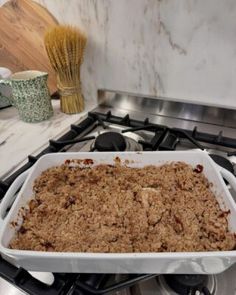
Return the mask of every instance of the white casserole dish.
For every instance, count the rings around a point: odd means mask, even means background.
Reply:
[[[20,227],[22,220],[19,219],[18,211],[21,207],[26,205],[33,195],[32,188],[35,179],[46,169],[50,167],[62,164],[66,159],[93,159],[94,165],[102,163],[114,164],[114,160],[117,156],[123,161],[129,159],[129,166],[140,167],[147,165],[158,165],[173,161],[183,161],[195,167],[198,164],[203,165],[205,174],[209,181],[213,183],[213,189],[220,205],[223,210],[230,210],[228,217],[230,231],[236,232],[236,205],[222,177],[226,178],[232,187],[236,192],[236,179],[231,173],[216,165],[206,152],[198,151],[176,151],[172,152],[129,152],[121,153],[117,152],[91,153],[66,153],[48,154],[39,159],[27,175],[27,171],[14,182],[1,203],[0,210],[0,225],[1,229],[0,238],[0,248],[2,256],[8,261],[15,265],[24,267],[25,269],[34,271],[57,272],[103,273],[163,273],[204,274],[213,274],[222,272],[236,262],[236,251],[199,252],[159,253],[117,253],[113,254],[103,253],[69,253],[30,251],[9,249],[8,244],[15,234],[16,230]],[[25,179],[26,179],[11,208],[6,218],[4,219],[5,213],[7,208],[12,201],[17,190]],[[18,227],[14,228],[9,224],[13,221],[17,221]]]

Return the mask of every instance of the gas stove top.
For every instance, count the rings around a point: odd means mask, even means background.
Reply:
[[[100,151],[127,151],[176,150],[203,149],[218,163],[236,175],[236,116],[234,111],[206,106],[202,106],[156,99],[146,98],[106,91],[99,91],[100,105],[95,109],[78,125],[72,125],[71,130],[56,140],[50,140],[48,146],[39,154],[29,155],[27,163],[0,181],[0,199],[4,197],[7,190],[16,177],[31,166],[43,155],[47,153],[65,152]],[[63,274],[30,274],[22,268],[16,268],[0,258],[0,276],[11,283],[9,284],[0,279],[0,293],[15,286],[30,294],[104,294],[109,291],[117,294],[236,294],[233,277],[236,273],[236,266],[219,275],[211,276],[170,275],[166,276],[158,275],[125,275]],[[54,284],[49,285],[50,277],[53,277]],[[229,188],[236,201],[236,194]],[[43,276],[43,283],[36,279],[42,280]]]
[[[170,295],[185,294],[189,295],[194,294],[199,295],[222,294],[220,295],[229,294],[236,294],[236,287],[228,282],[234,282],[235,270],[233,268],[228,270],[223,273],[216,275],[203,276],[199,275],[192,276],[190,275],[160,275],[152,279],[147,280],[143,281],[138,284],[133,286],[132,289],[133,294],[140,295],[146,294],[153,295],[165,295],[172,294]]]

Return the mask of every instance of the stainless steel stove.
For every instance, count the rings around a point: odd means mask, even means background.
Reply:
[[[23,166],[0,182],[0,198],[2,198],[10,185],[18,175],[33,165],[43,154],[51,152],[112,151],[124,151],[177,150],[202,149],[209,153],[215,161],[236,175],[236,111],[213,107],[183,103],[159,98],[160,99],[145,98],[127,94],[101,90],[98,96],[100,104],[80,124],[71,126],[71,130],[57,140],[51,140],[48,147],[39,154],[33,154],[29,156],[29,161]],[[64,274],[29,273],[23,269],[13,267],[0,258],[0,277],[5,278],[0,280],[0,294],[19,294],[14,292],[19,288],[28,294],[104,294],[108,292],[115,294],[227,294],[236,294],[236,284],[234,278],[236,274],[236,265],[219,275],[200,276],[184,275],[128,275]],[[236,193],[229,188],[236,202]],[[44,283],[37,281],[41,279]]]
[[[153,279],[147,280],[136,285],[132,287],[132,294],[141,295],[147,294],[150,295],[169,295],[186,294],[190,295],[193,294],[200,295],[219,294],[223,295],[230,294],[236,294],[236,285],[233,284],[235,275],[235,267],[228,270],[223,273],[216,275],[210,275],[206,277],[196,276],[187,276],[189,275],[175,276],[177,277],[165,275],[167,276],[160,275]],[[202,286],[202,292],[193,288],[196,284]]]

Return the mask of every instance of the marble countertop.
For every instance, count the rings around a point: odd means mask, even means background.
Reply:
[[[88,111],[92,110],[96,106],[94,101],[86,101],[85,111],[79,114],[69,115],[65,114],[60,111],[60,102],[56,100],[52,100],[54,114],[51,119],[38,123],[26,123],[20,120],[16,109],[12,107],[0,110],[0,178],[4,179],[7,175],[11,173],[26,162],[28,155],[39,153],[42,149],[48,145],[49,139],[59,138],[64,133],[70,129],[70,125],[77,123],[86,117]]]

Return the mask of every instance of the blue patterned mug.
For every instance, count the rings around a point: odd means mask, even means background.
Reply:
[[[36,71],[24,71],[13,74],[9,79],[0,80],[0,84],[7,85],[12,88],[12,94],[13,98],[12,102],[14,106],[18,109],[19,115],[22,120],[26,122],[39,122],[45,120],[49,118],[53,115],[53,112],[50,95],[47,83],[48,74],[44,72]]]

